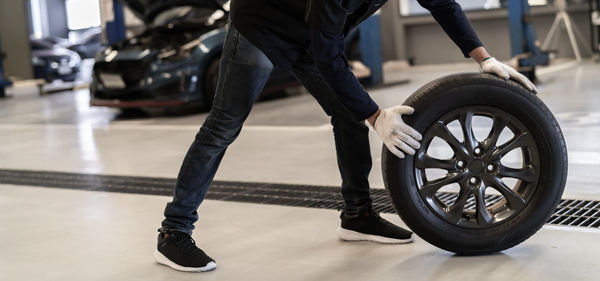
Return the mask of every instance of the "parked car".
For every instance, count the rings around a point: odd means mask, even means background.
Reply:
[[[54,44],[49,41],[41,39],[31,39],[30,41],[32,56],[32,62],[34,73],[34,77],[37,79],[45,79],[48,83],[58,79],[65,81],[72,81],[76,80],[79,70],[81,59],[79,55],[75,52]]]
[[[90,86],[91,92],[91,105],[127,108],[133,108],[157,106],[163,107],[194,103],[198,103],[207,108],[211,106],[217,82],[220,58],[226,34],[225,26],[227,21],[229,1],[209,0],[181,0],[175,1],[125,0],[126,5],[145,23],[146,29],[143,33],[108,47],[97,55],[94,67],[93,80]],[[289,72],[275,69],[262,94],[281,91],[286,88],[299,84]],[[346,43],[356,45],[355,41],[350,40]]]
[[[94,58],[97,53],[105,49],[104,45],[101,38],[101,28],[92,28],[92,29],[85,31],[75,43],[69,45],[67,48],[78,53],[82,59]]]

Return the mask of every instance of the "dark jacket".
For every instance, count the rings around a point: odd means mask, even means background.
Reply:
[[[378,107],[363,88],[351,71],[344,54],[344,35],[379,9],[388,0],[231,0],[231,20],[237,30],[266,54],[273,63],[284,70],[291,69],[301,56],[310,56],[329,85],[336,93],[344,105],[354,112],[357,119],[365,119],[375,113]],[[419,0],[420,4],[429,10],[444,30],[459,47],[467,58],[470,51],[482,45],[459,5],[453,0]]]

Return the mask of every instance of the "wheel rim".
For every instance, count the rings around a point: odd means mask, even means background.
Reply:
[[[521,212],[532,198],[540,176],[540,163],[538,149],[531,132],[517,118],[500,109],[482,106],[460,108],[442,116],[424,133],[421,147],[416,153],[414,163],[415,175],[419,194],[428,207],[444,220],[454,225],[469,228],[484,228],[491,227],[506,221]],[[483,129],[489,133],[479,141],[473,130],[474,118],[491,120],[491,124]],[[437,157],[431,152],[440,151],[439,145],[433,145],[434,139],[446,144],[446,153],[451,157]],[[502,159],[513,160],[507,154],[519,156],[520,160],[516,165],[507,165]],[[439,177],[431,176],[430,169],[446,172]],[[500,137],[507,140],[503,142]],[[510,178],[512,183],[507,183]]]

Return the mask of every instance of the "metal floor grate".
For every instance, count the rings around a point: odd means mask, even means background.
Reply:
[[[436,195],[438,199],[447,205],[451,205],[455,202],[458,197],[458,193],[448,192],[437,192]],[[500,195],[488,194],[490,195],[485,195],[486,206],[489,207],[501,201],[504,197]],[[473,195],[468,198],[468,199],[464,209],[467,211],[475,211],[476,205],[476,201]]]
[[[572,200],[562,199],[556,210],[547,223],[551,224],[571,226],[591,227],[596,228],[600,228],[600,201],[578,200]]]
[[[0,170],[0,183],[9,184],[84,190],[171,196],[176,180],[165,178],[119,176],[39,171],[11,170]],[[339,188],[328,186],[320,186],[243,182],[213,181],[205,198],[216,200],[279,205],[331,209],[342,209],[342,198]],[[373,205],[376,210],[389,213],[394,213],[394,209],[388,200],[386,191],[379,189],[372,190]]]
[[[164,178],[119,176],[41,171],[11,170],[0,170],[0,184],[8,184],[96,191],[171,196],[176,179]],[[342,209],[342,197],[339,187],[267,183],[213,181],[205,198],[215,200],[302,207],[330,209]],[[548,221],[549,224],[600,228],[600,201],[572,200],[562,199],[555,212]],[[372,189],[373,207],[378,211],[385,213],[396,213],[387,196],[387,192],[382,189]],[[452,193],[438,193],[438,198],[444,202],[453,202],[458,194]],[[502,196],[490,195],[486,196],[489,205],[502,199]],[[474,205],[474,201],[469,203]]]

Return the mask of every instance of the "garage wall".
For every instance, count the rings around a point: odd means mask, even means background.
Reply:
[[[29,79],[33,78],[33,72],[31,64],[28,23],[26,9],[26,0],[0,0],[0,33],[3,52],[7,53],[7,57],[4,61],[4,70],[6,76],[15,76],[24,79]]]
[[[64,38],[68,38],[68,33],[69,31],[67,25],[67,18],[65,0],[46,0],[46,4],[48,16],[49,21],[48,22],[49,35],[56,36]]]
[[[405,17],[400,17],[398,11],[398,1],[389,1],[384,8],[382,14],[382,24],[384,60],[409,60],[415,64],[427,64],[465,62],[464,58],[459,50],[430,15]],[[510,58],[510,43],[508,27],[507,12],[504,8],[499,10],[479,11],[471,11],[466,13],[487,49],[496,57],[503,60]],[[549,30],[555,16],[553,7],[532,7],[533,23],[537,33],[538,40],[542,43]],[[580,43],[580,50],[590,47],[589,37],[590,31],[587,10],[587,6],[569,7],[569,13],[576,26],[585,38],[585,43]],[[557,57],[574,57],[565,31],[563,29],[559,38]],[[587,56],[592,55],[588,52],[582,50],[582,55]]]

